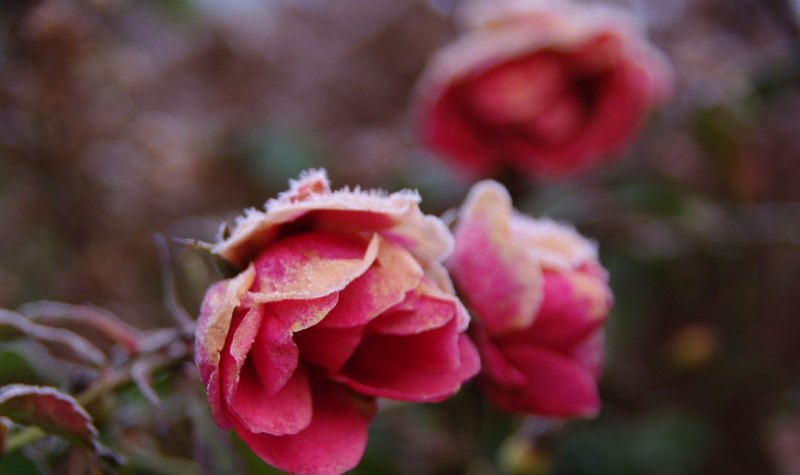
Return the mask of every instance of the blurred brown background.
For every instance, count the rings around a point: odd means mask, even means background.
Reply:
[[[152,233],[212,240],[218,224],[246,207],[260,205],[303,168],[326,166],[335,185],[421,189],[425,211],[438,214],[459,203],[470,183],[420,148],[414,136],[412,101],[414,83],[430,54],[457,34],[451,15],[459,0],[147,0],[4,0],[0,10],[0,306],[12,308],[26,301],[44,299],[94,303],[111,309],[142,328],[167,324]],[[630,0],[614,2],[637,11],[675,67],[677,79],[673,100],[656,114],[619,163],[563,182],[533,184],[518,206],[529,213],[570,221],[600,244],[602,259],[611,272],[617,302],[609,326],[609,357],[602,389],[606,406],[598,420],[570,425],[554,443],[532,449],[556,474],[800,474],[800,87],[800,7],[787,0]],[[422,458],[410,468],[383,455],[380,422],[361,473],[491,473],[484,454],[445,469],[440,454],[425,454],[406,436],[404,450]],[[206,284],[216,277],[211,266],[191,253],[176,249],[185,305],[196,310]],[[523,466],[503,455],[497,464],[507,470]]]

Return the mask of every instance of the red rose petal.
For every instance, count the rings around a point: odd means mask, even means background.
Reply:
[[[376,262],[362,275],[340,292],[338,304],[319,325],[327,327],[346,327],[363,325],[389,308],[403,300],[407,291],[414,288],[419,282],[423,273],[421,267],[403,247],[380,237],[380,245]]]
[[[606,320],[607,302],[600,303],[589,297],[578,293],[571,276],[581,276],[577,273],[565,274],[545,272],[544,297],[540,310],[533,325],[528,329],[501,337],[502,342],[516,342],[549,348],[566,354],[577,344],[601,326]],[[605,295],[602,291],[605,285],[603,281],[597,281],[596,285],[600,286],[598,298],[605,300]]]
[[[262,382],[252,362],[248,362],[241,372],[238,384],[228,407],[231,412],[238,417],[238,422],[249,431],[256,433],[265,433],[276,435],[295,434],[307,427],[310,423],[312,418],[312,399],[307,375],[303,365],[299,365],[284,386],[274,394],[269,393],[269,387]]]
[[[339,371],[354,352],[360,343],[364,330],[364,326],[337,328],[328,328],[318,325],[295,334],[295,341],[299,347],[303,359],[331,371]]]
[[[236,432],[255,453],[270,464],[291,473],[301,475],[338,475],[356,466],[362,457],[366,445],[368,424],[375,412],[376,408],[373,400],[357,396],[342,386],[319,376],[311,376],[311,384],[313,399],[313,415],[308,427],[296,434],[280,436],[252,433],[240,424],[235,423]]]
[[[407,335],[419,333],[441,327],[454,318],[456,311],[456,305],[453,301],[439,299],[424,295],[420,295],[415,292],[410,292],[404,301],[399,306],[403,309],[395,311],[391,310],[381,315],[370,323],[368,329],[373,332],[388,334]]]
[[[527,379],[524,388],[513,390],[489,384],[485,386],[487,396],[501,408],[512,411],[519,411],[555,417],[569,417],[594,415],[598,410],[600,405],[594,378],[578,363],[570,358],[545,349],[519,345],[509,345],[500,349],[508,359]]]
[[[369,243],[360,242],[354,237],[348,238],[341,235],[326,233],[313,232],[289,236],[279,240],[264,250],[254,261],[257,276],[251,292],[248,296],[250,304],[302,299],[303,300],[321,297],[340,290],[367,271],[377,256],[378,246],[377,237]]]
[[[454,394],[463,382],[473,376],[479,367],[477,352],[465,335],[456,332],[457,322],[453,320],[444,327],[413,335],[389,335],[374,333],[365,334],[362,343],[339,374],[334,376],[356,391],[373,396],[409,401],[439,401]]]

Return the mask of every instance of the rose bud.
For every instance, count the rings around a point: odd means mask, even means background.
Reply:
[[[465,31],[458,39],[432,57],[418,87],[419,127],[423,142],[472,176],[485,176],[509,168],[533,177],[556,177],[578,172],[611,158],[634,133],[652,106],[665,98],[671,83],[671,70],[662,55],[651,46],[636,18],[621,10],[606,6],[577,4],[556,0],[502,0],[473,3],[465,9],[462,20]]]
[[[294,474],[338,474],[355,467],[365,448],[368,422],[375,415],[375,397],[417,402],[440,401],[454,394],[479,368],[478,353],[464,332],[469,320],[441,263],[452,249],[452,237],[443,222],[420,211],[418,194],[407,191],[391,194],[345,189],[331,192],[325,171],[310,171],[291,183],[290,190],[267,202],[264,211],[250,209],[237,222],[231,235],[214,245],[213,252],[241,271],[235,277],[216,283],[206,293],[196,331],[196,359],[216,423],[223,428],[231,428],[266,462]]]
[[[595,247],[571,228],[546,220],[534,220],[512,209],[511,198],[503,186],[493,181],[484,181],[474,186],[467,198],[455,230],[456,248],[447,263],[460,294],[473,314],[472,333],[481,356],[482,366],[479,383],[487,398],[502,410],[557,417],[587,416],[596,413],[600,406],[596,385],[603,359],[603,337],[601,328],[610,309],[612,298],[607,282],[607,274],[598,261]]]

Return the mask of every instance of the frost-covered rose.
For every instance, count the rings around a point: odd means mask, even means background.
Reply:
[[[431,59],[419,86],[420,131],[423,139],[431,148],[474,176],[484,176],[507,167],[535,177],[555,177],[582,170],[611,157],[635,131],[653,104],[662,100],[670,86],[670,69],[660,53],[650,45],[636,19],[625,12],[607,6],[580,4],[556,0],[498,0],[473,3],[464,14],[465,33]]]
[[[441,262],[452,249],[452,236],[439,219],[421,213],[417,194],[407,191],[391,194],[343,190],[331,192],[324,171],[311,171],[290,184],[292,188],[266,204],[265,211],[248,210],[230,235],[215,246],[213,252],[241,270],[238,276],[211,286],[204,300],[196,334],[196,360],[207,389],[211,409],[218,426],[232,428],[261,458],[281,469],[298,474],[338,474],[355,466],[363,455],[367,437],[367,425],[375,412],[375,397],[418,402],[439,401],[452,395],[480,369],[477,351],[464,333],[470,318],[454,294]]]
[[[472,332],[482,359],[481,387],[492,402],[503,410],[561,417],[593,415],[600,406],[596,385],[603,359],[602,327],[611,305],[612,296],[607,284],[607,274],[598,261],[595,247],[571,228],[546,220],[534,220],[515,211],[505,187],[493,181],[483,181],[472,189],[461,212],[455,233],[455,250],[447,264],[465,302],[470,307],[474,319]]]

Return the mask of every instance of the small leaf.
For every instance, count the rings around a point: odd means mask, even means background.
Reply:
[[[17,308],[17,312],[36,322],[59,325],[66,323],[76,324],[92,328],[123,348],[130,353],[138,352],[138,342],[142,335],[139,330],[129,325],[114,314],[104,309],[91,306],[77,305],[51,301],[40,301],[23,304]]]
[[[107,359],[103,352],[85,339],[74,333],[64,329],[51,327],[33,323],[26,318],[14,312],[0,308],[0,341],[21,338],[29,338],[42,344],[49,350],[59,354],[66,353],[75,360],[97,366],[102,366],[106,363]]]
[[[19,424],[36,426],[48,433],[59,435],[93,449],[100,458],[117,465],[122,463],[120,456],[103,446],[97,441],[98,433],[92,422],[91,417],[78,403],[74,398],[53,388],[18,384],[12,384],[0,388],[0,416],[5,416]]]

